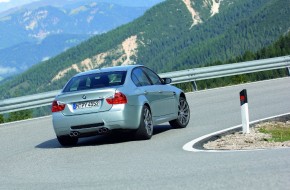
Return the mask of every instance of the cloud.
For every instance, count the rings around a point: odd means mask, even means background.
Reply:
[[[6,3],[10,2],[10,0],[0,0],[0,3]]]
[[[14,73],[18,70],[14,67],[1,67],[0,65],[0,75],[4,75]]]

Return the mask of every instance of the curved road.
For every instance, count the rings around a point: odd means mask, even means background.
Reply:
[[[258,151],[210,153],[204,152],[187,152],[182,149],[183,145],[190,141],[203,135],[241,124],[239,100],[239,92],[246,87],[248,91],[250,121],[290,112],[290,78],[266,81],[192,93],[187,94],[191,110],[191,120],[188,127],[184,129],[171,129],[168,124],[161,125],[154,128],[155,134],[150,141],[132,141],[125,137],[93,137],[81,140],[79,146],[71,148],[62,148],[58,143],[54,134],[50,117],[8,124],[0,125],[0,189],[135,189],[246,189],[290,189],[290,149],[277,149]]]

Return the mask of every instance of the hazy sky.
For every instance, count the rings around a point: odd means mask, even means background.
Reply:
[[[108,0],[108,2],[120,3],[120,5],[124,5],[139,6],[143,6],[148,7],[165,0]],[[11,8],[19,6],[30,3],[36,1],[42,1],[40,0],[0,0],[0,12],[2,12]],[[102,0],[105,2],[106,2],[106,0]],[[61,1],[63,0],[58,0]]]
[[[34,1],[39,1],[37,0],[0,0],[0,12],[4,11],[11,8],[26,4]]]

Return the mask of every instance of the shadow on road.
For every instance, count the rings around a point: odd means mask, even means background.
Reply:
[[[77,147],[88,146],[96,146],[110,144],[116,144],[133,141],[136,141],[133,136],[132,133],[118,132],[114,132],[108,135],[103,135],[90,137],[84,138],[80,138]],[[58,142],[56,138],[44,142],[36,146],[36,148],[44,149],[63,148]],[[154,126],[154,131],[153,135],[157,135],[172,129],[170,125],[156,125],[158,126]]]

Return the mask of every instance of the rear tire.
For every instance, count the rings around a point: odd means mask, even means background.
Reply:
[[[190,111],[189,106],[185,98],[184,97],[180,97],[179,101],[178,110],[178,115],[177,119],[170,121],[169,120],[170,125],[174,128],[184,128],[188,125],[190,117]]]
[[[141,115],[139,128],[137,130],[135,135],[136,139],[141,140],[147,140],[151,138],[153,134],[153,124],[152,115],[150,110],[148,106],[146,105],[144,105],[142,109],[142,111]]]
[[[67,147],[76,146],[78,141],[78,138],[74,138],[69,136],[58,136],[57,138],[59,142],[62,146]]]

